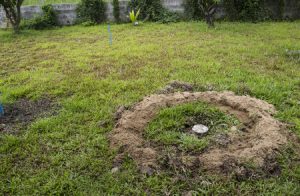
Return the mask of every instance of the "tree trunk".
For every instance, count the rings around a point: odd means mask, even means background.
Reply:
[[[15,34],[18,34],[20,31],[19,24],[13,24],[13,29]]]
[[[216,4],[213,4],[209,6],[209,5],[203,3],[202,5],[200,0],[199,2],[200,8],[201,8],[204,14],[205,20],[209,28],[213,28],[215,27],[214,24],[214,16],[216,9]]]
[[[209,28],[214,28],[215,27],[214,22],[213,16],[209,15],[207,15],[206,18],[206,23],[207,23]]]
[[[16,18],[14,27],[14,31],[15,33],[19,33],[20,28],[19,27],[21,20],[21,7],[23,0],[17,0],[16,9]]]
[[[7,2],[2,4],[3,7],[6,14],[6,18],[8,18],[10,22],[13,27],[13,29],[15,33],[19,33],[20,30],[19,27],[21,20],[21,6],[23,2],[23,0],[16,0],[15,3],[11,2]],[[10,0],[12,1],[14,0]]]

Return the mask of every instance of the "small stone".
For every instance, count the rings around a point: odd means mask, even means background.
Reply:
[[[203,134],[208,132],[209,128],[207,126],[200,124],[196,124],[198,125],[194,125],[192,129],[192,131],[198,134]]]
[[[153,175],[154,171],[152,168],[145,166],[147,167],[142,167],[140,170],[142,171],[140,172],[149,176]]]
[[[112,167],[111,173],[116,173],[120,170],[119,169],[118,167],[114,167],[113,169]]]
[[[238,129],[236,126],[234,126],[230,128],[230,131],[234,132],[239,130]]]

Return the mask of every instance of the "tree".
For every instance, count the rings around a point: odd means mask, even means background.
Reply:
[[[18,33],[19,31],[19,27],[21,20],[21,6],[24,0],[0,0],[0,6],[2,6],[6,14],[6,16],[9,20],[13,27],[15,33]]]
[[[220,1],[221,0],[198,0],[198,2],[199,6],[203,13],[207,24],[208,24],[209,27],[214,27],[214,15],[216,11],[217,6]]]

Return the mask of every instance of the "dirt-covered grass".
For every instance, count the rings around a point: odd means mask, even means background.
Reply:
[[[52,115],[36,119],[16,134],[9,132],[0,132],[0,192],[4,194],[30,195],[35,194],[120,194],[128,195],[137,194],[169,194],[193,192],[201,194],[267,194],[271,195],[284,194],[297,195],[300,191],[300,170],[299,157],[295,156],[292,148],[287,148],[278,159],[281,166],[281,175],[264,179],[230,180],[200,172],[196,179],[189,180],[189,176],[176,176],[172,173],[161,173],[148,176],[139,173],[133,161],[128,157],[118,172],[111,172],[116,152],[110,150],[107,135],[112,129],[114,124],[114,114],[119,105],[131,105],[140,100],[145,96],[156,92],[172,80],[184,81],[197,85],[199,90],[230,90],[240,94],[247,94],[274,104],[279,113],[275,117],[288,123],[290,130],[300,136],[300,57],[287,55],[286,50],[300,50],[300,22],[286,23],[219,23],[216,29],[208,29],[204,23],[195,23],[191,22],[165,25],[149,23],[134,28],[131,24],[112,25],[113,45],[109,45],[106,25],[88,27],[76,26],[44,31],[25,31],[19,35],[14,35],[9,31],[0,30],[0,83],[1,101],[6,105],[21,99],[39,100],[46,97],[59,104],[59,110]]]

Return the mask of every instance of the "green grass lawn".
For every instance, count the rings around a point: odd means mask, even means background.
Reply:
[[[25,129],[16,134],[0,133],[0,193],[14,195],[53,194],[89,195],[114,194],[134,195],[139,194],[172,194],[193,191],[203,194],[235,194],[296,195],[300,193],[300,163],[293,161],[293,153],[288,150],[279,157],[283,173],[278,177],[265,179],[238,181],[225,179],[200,173],[198,179],[191,180],[187,177],[175,178],[170,172],[164,172],[150,176],[141,175],[132,161],[128,157],[119,172],[111,173],[113,159],[116,153],[110,149],[107,137],[113,126],[113,115],[119,105],[131,105],[148,95],[153,93],[173,80],[185,81],[203,87],[201,89],[230,90],[240,94],[247,94],[267,101],[275,105],[278,111],[277,118],[290,124],[290,129],[300,137],[300,63],[299,56],[286,56],[286,50],[300,50],[300,21],[291,23],[216,23],[217,29],[208,29],[204,23],[188,22],[190,23],[162,24],[147,23],[134,28],[131,24],[112,25],[113,45],[109,46],[107,25],[87,27],[75,26],[43,31],[25,31],[19,35],[14,35],[9,31],[0,30],[0,84],[1,100],[5,105],[24,97],[34,100],[47,96],[59,104],[59,111],[56,115],[36,120]],[[109,126],[105,128],[99,126],[100,121],[109,121]]]

